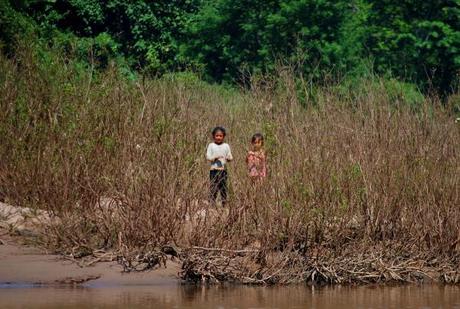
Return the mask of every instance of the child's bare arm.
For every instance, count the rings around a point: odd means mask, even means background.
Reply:
[[[254,154],[252,151],[248,151],[247,155],[246,156],[246,162],[248,165],[251,161],[252,163],[252,158]]]
[[[214,156],[212,152],[211,145],[212,144],[208,145],[207,151],[206,154],[206,158],[207,160],[212,162],[215,161],[216,158]]]
[[[230,147],[228,147],[228,152],[226,158],[227,161],[232,161],[233,159],[233,158]]]

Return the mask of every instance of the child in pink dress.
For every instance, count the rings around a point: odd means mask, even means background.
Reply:
[[[264,179],[267,174],[266,161],[266,157],[265,153],[263,149],[264,142],[264,138],[262,134],[257,133],[252,136],[251,142],[251,149],[248,153],[246,158],[246,162],[248,167],[248,172],[251,179],[255,181],[260,181]]]

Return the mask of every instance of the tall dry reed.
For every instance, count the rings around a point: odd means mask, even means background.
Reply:
[[[189,76],[174,75],[155,80],[126,81],[112,67],[104,73],[78,70],[64,59],[56,58],[51,66],[44,68],[30,50],[24,49],[13,59],[0,58],[0,198],[9,203],[48,210],[55,219],[43,236],[43,244],[67,254],[80,250],[112,249],[126,252],[172,244],[185,248],[197,247],[236,250],[250,249],[258,253],[245,258],[244,271],[259,270],[245,277],[254,280],[282,282],[314,280],[315,273],[298,271],[306,263],[337,260],[364,264],[372,253],[386,265],[385,259],[408,259],[418,257],[427,265],[458,265],[460,256],[460,125],[454,121],[454,116],[434,99],[429,99],[415,108],[389,97],[382,83],[374,81],[361,85],[362,92],[353,96],[337,92],[333,86],[317,88],[313,99],[310,84],[300,85],[288,71],[282,71],[276,79],[254,82],[251,89],[238,91],[205,84]],[[211,209],[207,203],[208,187],[208,168],[203,155],[214,125],[224,125],[228,130],[227,142],[232,146],[235,159],[230,165],[230,200],[227,209]],[[254,186],[248,179],[244,160],[250,137],[255,132],[263,132],[268,156],[268,177],[262,185]],[[299,103],[299,89],[308,95]],[[323,267],[323,277],[332,281],[333,275],[325,275]],[[284,278],[278,270],[283,268]]]

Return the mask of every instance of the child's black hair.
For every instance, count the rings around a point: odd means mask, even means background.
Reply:
[[[251,141],[251,143],[255,143],[257,140],[261,140],[262,144],[264,143],[264,138],[262,134],[260,133],[256,133],[252,136]]]
[[[216,132],[222,132],[225,137],[226,135],[226,131],[224,127],[218,126],[214,128],[211,133],[212,133],[212,136],[216,136],[214,135],[218,133]]]

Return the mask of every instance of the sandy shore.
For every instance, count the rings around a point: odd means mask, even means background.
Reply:
[[[43,211],[36,211],[26,208],[16,207],[0,202],[0,285],[11,284],[24,284],[51,285],[84,283],[84,285],[145,285],[176,284],[179,280],[178,275],[181,265],[177,262],[168,260],[165,268],[157,268],[150,271],[126,273],[122,273],[122,267],[116,262],[100,262],[88,267],[81,267],[72,261],[66,260],[61,256],[48,254],[41,249],[23,244],[24,240],[29,236],[36,234],[41,228],[41,224],[50,220],[48,214]],[[16,234],[21,236],[11,236]]]
[[[1,241],[0,248],[0,285],[11,284],[40,284],[44,285],[69,284],[77,283],[81,281],[86,281],[84,285],[102,285],[106,286],[115,285],[153,285],[176,284],[179,280],[177,275],[180,269],[180,264],[169,260],[166,268],[159,268],[149,271],[137,273],[122,273],[122,267],[115,262],[100,262],[92,266],[83,268],[71,261],[66,261],[60,256],[47,254],[37,248],[20,244],[20,238],[8,236],[4,230],[0,229],[0,237]]]

